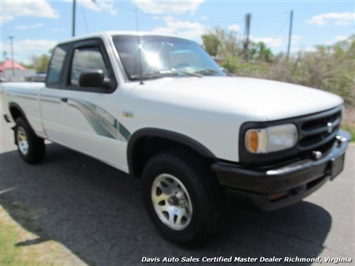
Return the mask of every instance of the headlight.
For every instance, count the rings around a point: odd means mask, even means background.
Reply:
[[[259,129],[251,129],[247,130],[245,137],[245,145],[247,150],[251,153],[266,153],[278,151],[293,147],[296,143],[298,138],[298,134],[296,126],[293,124],[283,124],[285,125],[272,126],[267,128]]]

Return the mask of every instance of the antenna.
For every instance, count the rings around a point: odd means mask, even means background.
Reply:
[[[141,52],[142,54],[141,43],[141,39],[139,27],[138,12],[137,8],[137,4],[135,5],[135,9],[136,27],[137,33],[138,51],[138,55],[139,69],[140,81],[140,85],[142,85],[144,84],[143,80],[142,65],[142,61],[141,56],[142,58]]]

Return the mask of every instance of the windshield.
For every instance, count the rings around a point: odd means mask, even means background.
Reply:
[[[225,74],[210,56],[195,42],[183,39],[173,37],[157,36],[140,36],[140,45],[138,45],[138,37],[130,35],[119,35],[113,37],[113,40],[129,80],[139,80],[141,77],[140,73],[142,73],[142,78],[147,79],[158,78],[170,76],[193,76],[197,77],[208,76],[224,76]]]

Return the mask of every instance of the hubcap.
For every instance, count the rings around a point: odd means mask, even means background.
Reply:
[[[20,152],[24,155],[27,155],[29,149],[29,145],[27,135],[25,131],[22,127],[19,127],[17,130],[17,141]]]
[[[162,222],[170,228],[177,231],[180,231],[184,229],[190,224],[192,216],[192,206],[190,197],[187,190],[183,184],[175,177],[169,174],[160,174],[154,181],[152,186],[151,195],[153,206],[157,215]]]

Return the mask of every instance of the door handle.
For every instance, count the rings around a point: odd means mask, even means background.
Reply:
[[[60,101],[67,103],[68,102],[68,98],[67,97],[63,97],[59,99],[62,100]]]

